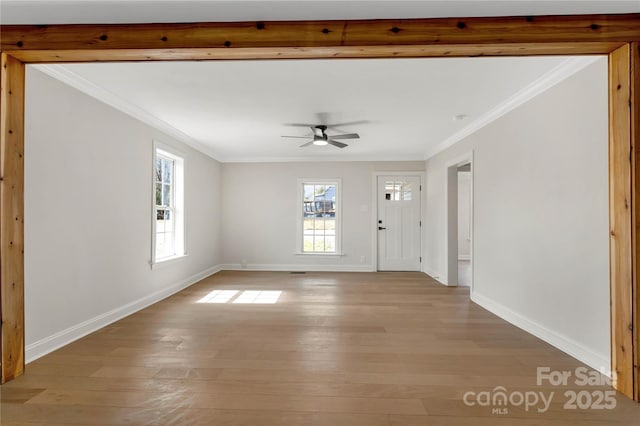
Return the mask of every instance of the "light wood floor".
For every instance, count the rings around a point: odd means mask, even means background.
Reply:
[[[166,300],[107,327],[28,365],[25,375],[1,387],[1,425],[35,424],[134,425],[340,425],[351,426],[474,425],[640,425],[640,405],[618,395],[615,410],[563,410],[566,389],[600,391],[607,387],[555,387],[536,385],[536,366],[548,366],[556,370],[575,370],[579,362],[469,302],[467,288],[445,288],[421,273],[279,273],[221,272]],[[556,392],[550,410],[544,413],[509,405],[507,415],[492,414],[491,407],[467,406],[462,400],[466,392],[492,391],[498,385],[510,392]],[[266,290],[283,292],[276,304],[195,303],[214,290]]]
[[[458,286],[470,287],[472,282],[472,275],[471,260],[458,260]]]

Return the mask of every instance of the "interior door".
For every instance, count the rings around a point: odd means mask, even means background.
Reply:
[[[421,202],[421,188],[419,176],[378,176],[378,271],[421,271]]]

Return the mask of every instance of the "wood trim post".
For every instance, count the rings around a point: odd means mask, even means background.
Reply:
[[[640,200],[640,43],[635,42],[630,44],[630,123],[631,142],[634,151],[633,162],[633,196],[635,200]],[[632,286],[632,292],[634,299],[632,322],[634,350],[634,399],[640,402],[640,281],[638,277],[640,269],[640,251],[638,235],[640,235],[640,202],[634,201],[633,220],[633,228],[634,234],[632,243],[634,250],[634,272]]]
[[[640,214],[635,195],[639,187],[637,171],[640,158],[639,153],[634,148],[634,140],[631,133],[633,119],[631,101],[631,43],[612,52],[609,56],[609,189],[610,204],[611,308],[611,354],[613,387],[630,398],[635,398],[634,349],[634,288],[638,263],[636,258],[639,252],[636,248],[638,243],[636,228]]]
[[[0,269],[0,314],[2,322],[0,343],[1,359],[1,383],[9,381],[23,373],[25,361],[24,324],[24,143],[25,64],[3,52],[1,59],[0,108]]]

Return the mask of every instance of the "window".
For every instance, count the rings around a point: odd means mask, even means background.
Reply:
[[[154,142],[154,169],[153,190],[154,194],[153,223],[153,233],[152,264],[183,256],[185,252],[184,245],[184,192],[183,188],[184,162],[182,157],[166,147]]]
[[[385,181],[385,196],[386,200],[397,201],[412,201],[412,192],[413,190],[411,181],[396,180],[394,181]]]
[[[298,182],[298,253],[307,254],[340,254],[340,195],[341,189],[340,180],[328,180],[302,179]]]

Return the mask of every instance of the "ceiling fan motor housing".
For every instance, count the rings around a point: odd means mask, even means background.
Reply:
[[[314,129],[314,143],[318,141],[325,142],[325,145],[328,139],[328,137],[326,133],[327,127],[326,125],[316,125]]]
[[[328,138],[326,134],[327,126],[323,125],[319,125],[314,127],[314,140],[327,140],[327,138]]]

